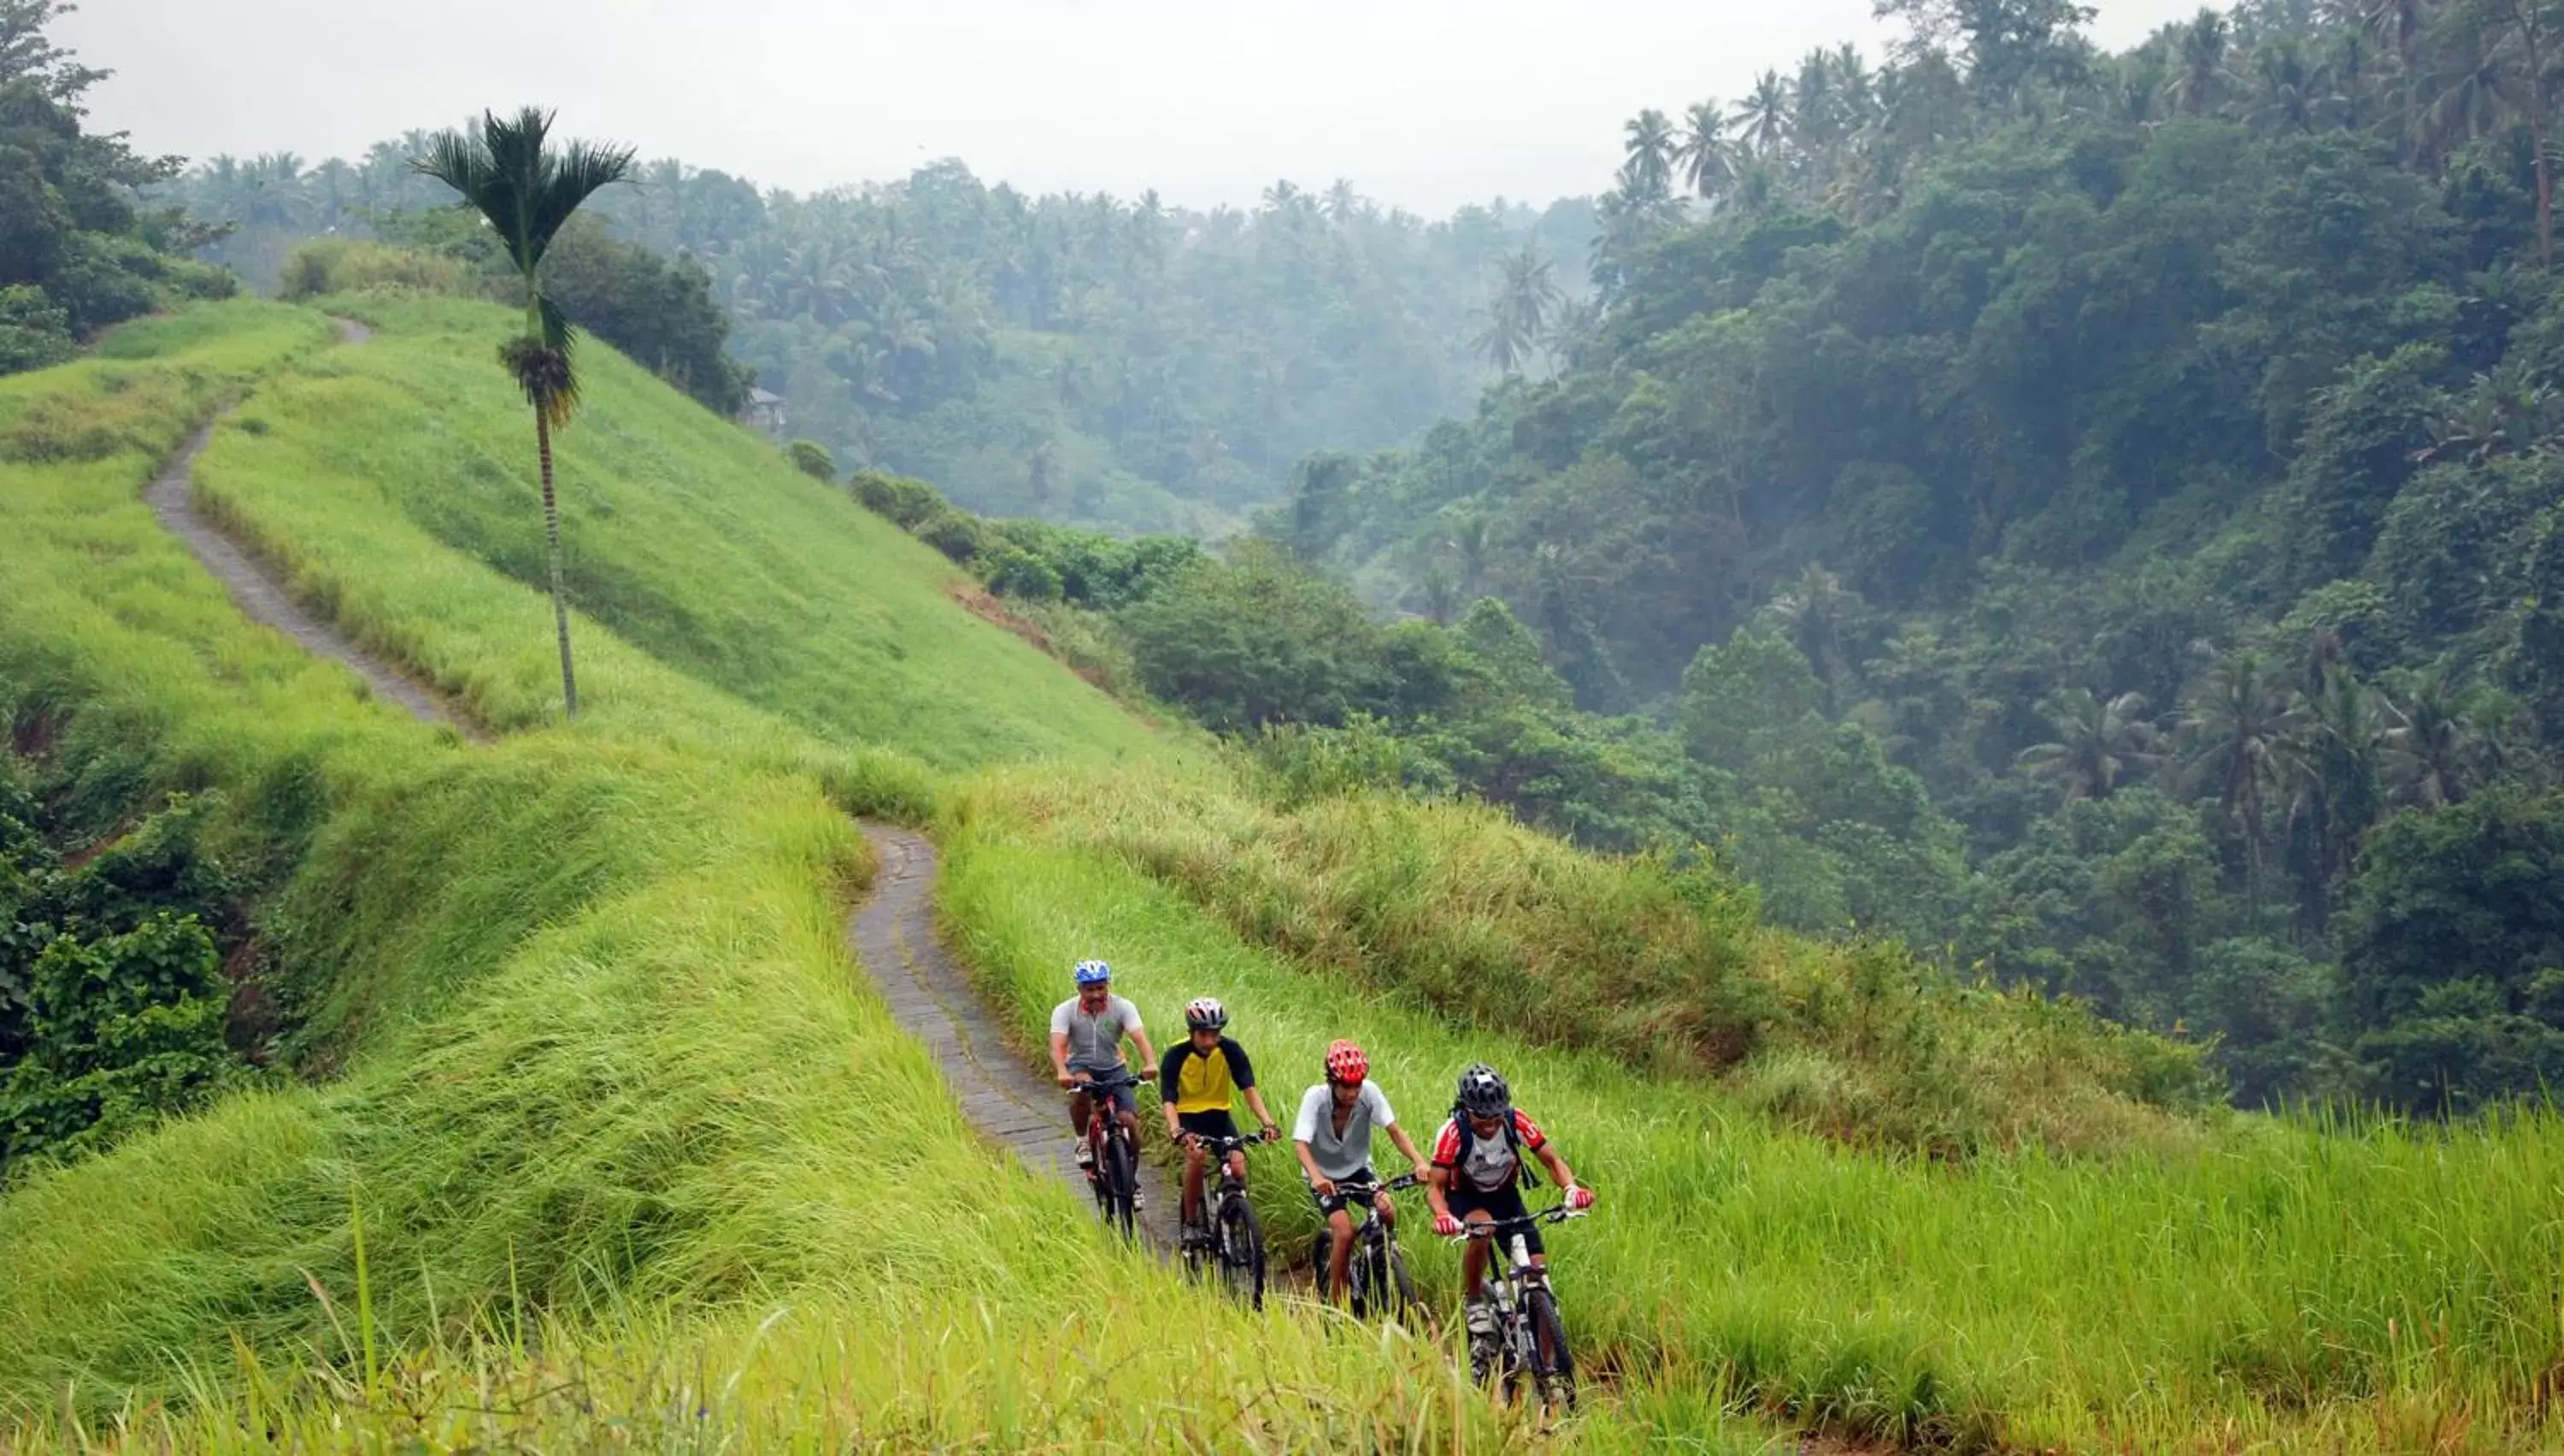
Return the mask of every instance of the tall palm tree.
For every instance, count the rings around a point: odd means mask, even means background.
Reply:
[[[573,365],[574,331],[565,315],[541,292],[538,268],[558,230],[591,194],[629,174],[634,151],[576,140],[555,148],[546,144],[553,113],[529,105],[508,119],[486,111],[477,135],[451,130],[434,135],[412,166],[455,189],[492,226],[522,278],[525,306],[525,333],[503,345],[499,356],[520,385],[534,412],[551,592],[567,716],[575,719],[577,710],[550,434],[567,423],[578,402],[579,383]]]
[[[1504,256],[1485,311],[1490,324],[1476,339],[1476,346],[1502,374],[1515,374],[1548,336],[1548,322],[1563,297],[1554,279],[1553,265],[1534,241],[1527,241],[1519,252]]]
[[[1660,109],[1646,107],[1624,125],[1625,159],[1622,171],[1623,185],[1634,197],[1657,198],[1669,194],[1676,146],[1673,125]]]
[[[2332,890],[2347,872],[2358,841],[2377,820],[2382,807],[2381,778],[2389,725],[2375,692],[2337,662],[2322,666],[2316,687],[2299,701],[2296,726],[2283,742],[2281,754],[2290,788],[2289,825],[2302,836],[2304,908],[2311,927],[2320,934],[2328,922]]]
[[[2066,800],[2107,797],[2131,770],[2147,762],[2155,728],[2144,717],[2145,702],[2141,693],[2124,693],[2105,701],[2078,687],[2053,696],[2046,705],[2046,714],[2057,738],[2023,749],[2017,760],[2032,774],[2058,782]]]
[[[1775,71],[1767,70],[1759,76],[1753,89],[1736,113],[1734,123],[1744,143],[1757,155],[1770,155],[1789,139],[1792,104],[1790,85]]]
[[[2266,842],[2266,808],[2280,778],[2282,749],[2298,721],[2284,687],[2272,679],[2258,657],[2241,653],[2224,661],[2192,694],[2179,726],[2189,751],[2184,774],[2190,788],[2216,781],[2223,811],[2240,824],[2245,838],[2247,889],[2257,903],[2260,862]]]
[[[2192,21],[2179,29],[2178,67],[2168,86],[2169,98],[2178,111],[2187,115],[2204,115],[2216,107],[2234,80],[2226,62],[2232,33],[2226,16],[2204,7]]]
[[[1674,155],[1688,188],[1704,199],[1715,197],[1734,179],[1736,168],[1727,135],[1727,115],[1718,101],[1708,100],[1689,106]]]

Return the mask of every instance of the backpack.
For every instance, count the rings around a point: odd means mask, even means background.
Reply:
[[[1513,1110],[1509,1109],[1503,1121],[1503,1137],[1515,1165],[1514,1186],[1521,1188],[1535,1188],[1541,1185],[1541,1179],[1523,1152]],[[1453,1126],[1457,1129],[1461,1144],[1455,1162],[1465,1166],[1476,1137],[1467,1113],[1455,1099],[1449,1115]]]

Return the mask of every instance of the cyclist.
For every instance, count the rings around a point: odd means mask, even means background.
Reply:
[[[1229,1017],[1219,1000],[1205,996],[1190,1001],[1184,1009],[1188,1038],[1168,1048],[1160,1067],[1161,1094],[1169,1138],[1186,1149],[1181,1206],[1185,1227],[1196,1224],[1207,1152],[1202,1140],[1239,1137],[1232,1114],[1234,1096],[1241,1092],[1260,1123],[1262,1141],[1274,1142],[1280,1133],[1264,1102],[1245,1050],[1223,1033]],[[1242,1149],[1229,1153],[1227,1168],[1243,1182],[1246,1172]]]
[[[1515,1108],[1505,1078],[1482,1062],[1461,1073],[1452,1114],[1436,1138],[1426,1189],[1436,1233],[1447,1237],[1462,1233],[1464,1223],[1484,1223],[1527,1216],[1521,1188],[1533,1179],[1521,1155],[1525,1148],[1538,1156],[1560,1186],[1567,1207],[1589,1209],[1596,1199],[1592,1191],[1578,1185],[1568,1164],[1530,1118]],[[1488,1241],[1472,1239],[1463,1256],[1464,1313],[1473,1352],[1483,1352],[1496,1334],[1494,1311],[1484,1298],[1483,1277]],[[1546,1256],[1539,1229],[1531,1227],[1524,1234],[1533,1265],[1546,1268]]]
[[[1137,1005],[1111,991],[1111,967],[1101,959],[1079,961],[1073,972],[1078,994],[1055,1007],[1050,1024],[1050,1042],[1057,1084],[1069,1090],[1076,1162],[1083,1169],[1091,1169],[1094,1154],[1085,1137],[1091,1111],[1091,1098],[1084,1085],[1092,1078],[1117,1076],[1128,1070],[1120,1046],[1126,1036],[1135,1044],[1145,1067],[1157,1060]],[[1137,1144],[1137,1089],[1127,1085],[1111,1093],[1120,1122]]]
[[[1371,1165],[1373,1130],[1386,1131],[1398,1151],[1408,1159],[1419,1182],[1427,1180],[1430,1167],[1400,1125],[1379,1083],[1369,1079],[1367,1055],[1356,1043],[1341,1038],[1330,1045],[1325,1056],[1325,1082],[1308,1089],[1299,1108],[1293,1134],[1296,1152],[1330,1234],[1328,1288],[1339,1302],[1347,1299],[1355,1228],[1340,1183],[1379,1184]],[[1394,1205],[1386,1188],[1377,1190],[1373,1202],[1374,1216],[1394,1227]]]

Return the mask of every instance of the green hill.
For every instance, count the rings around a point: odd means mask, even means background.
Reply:
[[[16,1172],[0,1203],[0,1402],[30,1445],[86,1428],[139,1444],[766,1444],[1495,1449],[1537,1437],[1469,1394],[1438,1340],[1386,1339],[1289,1307],[1250,1319],[1111,1245],[1067,1190],[1001,1167],[971,1141],[936,1071],[848,964],[838,930],[868,867],[850,812],[929,825],[948,852],[944,923],[990,996],[1029,1033],[1071,959],[1105,952],[1162,1026],[1182,996],[1217,992],[1286,1106],[1334,1035],[1365,1040],[1409,1122],[1427,1125],[1459,1064],[1500,1062],[1604,1202],[1555,1241],[1567,1316],[1603,1387],[1570,1434],[1586,1446],[1756,1450],[1774,1421],[1898,1442],[2026,1449],[2512,1449],[2541,1440],[2557,1300],[2553,1184],[2564,1127],[2543,1115],[2434,1135],[2186,1113],[2142,1075],[2186,1055],[2042,1002],[1945,982],[1881,947],[1820,945],[1755,925],[1714,873],[1582,855],[1476,810],[1352,797],[1278,809],[1181,730],[1152,730],[954,597],[944,561],[599,347],[586,412],[560,440],[587,713],[555,723],[549,619],[535,588],[531,430],[492,353],[504,320],[483,306],[371,296],[334,301],[377,332],[344,346],[316,312],[231,304],[119,332],[95,359],[0,384],[0,675],[44,813],[78,840],[109,839],[173,788],[199,795],[249,933],[238,970],[274,1001],[273,1067],[215,1103],[82,1162]],[[228,397],[198,489],[341,625],[503,731],[486,747],[412,722],[238,615],[132,496],[153,463]],[[1285,1249],[1310,1231],[1305,1195],[1267,1158],[1257,1197]],[[1450,1303],[1455,1259],[1410,1239],[1429,1300]]]

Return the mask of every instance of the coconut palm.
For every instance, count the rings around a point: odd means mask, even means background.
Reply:
[[[554,481],[551,433],[568,422],[577,405],[579,385],[573,362],[574,331],[566,317],[541,292],[538,267],[559,229],[591,194],[629,174],[633,150],[573,141],[557,147],[546,145],[553,113],[529,105],[508,119],[486,111],[479,132],[446,131],[433,136],[411,165],[453,188],[488,221],[522,278],[526,332],[502,346],[500,355],[534,411],[549,573],[567,717],[575,719],[577,707]]]
[[[2052,696],[2044,710],[2057,738],[2023,749],[2017,760],[2026,770],[2058,783],[2066,800],[2107,797],[2131,771],[2149,761],[2155,727],[2144,718],[2145,701],[2141,693],[2124,693],[2105,701],[2078,687]]]
[[[1769,155],[1789,139],[1792,107],[1790,85],[1777,72],[1767,70],[1758,77],[1755,86],[1734,116],[1733,123],[1747,147],[1758,156]]]
[[[1726,135],[1728,115],[1716,100],[1697,103],[1686,110],[1684,127],[1673,155],[1685,182],[1700,198],[1712,198],[1723,192],[1736,175],[1735,158]]]
[[[1475,345],[1502,374],[1516,373],[1548,336],[1548,322],[1561,300],[1550,260],[1541,253],[1536,242],[1527,242],[1521,250],[1503,258],[1485,312],[1489,325],[1475,339]]]
[[[2273,680],[2258,657],[2241,654],[2227,659],[2193,692],[2179,725],[2189,754],[2185,766],[2186,787],[2196,788],[2214,780],[2223,810],[2240,824],[2245,838],[2247,882],[2257,900],[2260,861],[2266,842],[2266,808],[2280,781],[2282,749],[2298,723],[2285,688]]]
[[[2179,30],[2178,67],[2167,87],[2168,97],[2177,111],[2189,115],[2203,115],[2214,109],[2227,93],[2234,79],[2227,63],[2232,32],[2227,17],[2204,7],[2193,20]]]
[[[1662,197],[1669,193],[1676,148],[1673,125],[1661,110],[1651,107],[1643,109],[1624,125],[1625,159],[1621,174],[1623,186],[1632,196],[1650,198]]]

